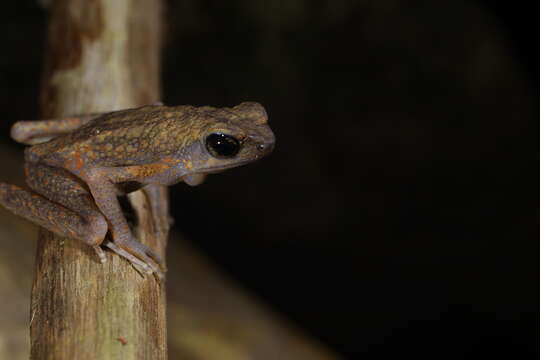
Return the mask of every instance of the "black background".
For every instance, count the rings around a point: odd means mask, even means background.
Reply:
[[[178,229],[238,281],[264,301],[347,358],[401,355],[452,357],[503,355],[515,357],[539,353],[539,219],[537,128],[538,54],[534,6],[510,1],[301,0],[277,1],[189,1],[168,1],[163,74],[165,104],[231,106],[247,99],[265,104],[278,140],[274,154],[261,162],[208,178],[207,183],[194,189],[182,184],[172,188],[172,211]],[[15,120],[37,118],[39,81],[43,57],[46,14],[31,0],[4,3],[0,16],[3,49],[0,62],[2,135]],[[14,146],[4,134],[1,140]]]

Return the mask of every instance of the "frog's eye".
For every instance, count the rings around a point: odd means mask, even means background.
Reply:
[[[215,157],[220,158],[225,158],[234,157],[239,151],[241,146],[239,141],[234,137],[226,134],[220,133],[211,133],[206,139],[206,147],[209,152]]]

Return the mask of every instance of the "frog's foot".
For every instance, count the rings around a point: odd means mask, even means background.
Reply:
[[[100,263],[104,264],[106,261],[106,256],[103,250],[100,245],[95,245],[97,246],[93,246],[93,248],[97,255],[99,259]]]
[[[112,250],[117,254],[122,257],[128,260],[131,264],[143,277],[147,274],[151,274],[152,270],[149,266],[137,258],[126,251],[120,248],[112,242],[108,241],[109,242],[103,244]]]
[[[131,239],[127,241],[125,240],[113,242],[110,241],[104,244],[116,253],[129,261],[137,271],[143,275],[146,274],[150,274],[154,273],[160,281],[164,278],[165,266],[163,260],[159,256],[146,246],[134,240]]]
[[[103,243],[103,245],[107,246],[117,254],[127,259],[139,274],[144,277],[146,274],[150,274],[153,272],[151,268],[143,262],[129,253],[115,245],[115,244],[109,241],[107,243]],[[103,264],[107,261],[105,253],[101,247],[98,245],[93,247],[101,263]],[[158,274],[158,276],[161,281],[161,277]]]

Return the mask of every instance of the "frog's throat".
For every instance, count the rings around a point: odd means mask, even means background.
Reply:
[[[185,175],[182,177],[182,181],[191,186],[195,186],[199,185],[204,182],[206,175],[201,173],[195,173],[191,174]]]

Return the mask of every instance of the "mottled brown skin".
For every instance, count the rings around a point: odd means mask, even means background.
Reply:
[[[92,246],[102,262],[106,260],[100,246],[109,231],[112,240],[104,244],[128,260],[141,272],[161,275],[164,270],[163,262],[158,255],[134,239],[116,197],[143,188],[152,200],[151,185],[170,185],[183,181],[193,186],[201,183],[207,174],[218,172],[254,161],[270,153],[274,145],[274,136],[267,123],[267,116],[263,107],[256,103],[244,103],[232,108],[225,108],[152,105],[104,114],[34,122],[17,122],[12,129],[12,137],[17,141],[34,145],[25,150],[27,184],[35,193],[11,185],[0,183],[0,204],[14,212],[62,236],[79,239]],[[222,156],[206,144],[209,134],[224,134],[237,140],[238,152],[233,155]]]

